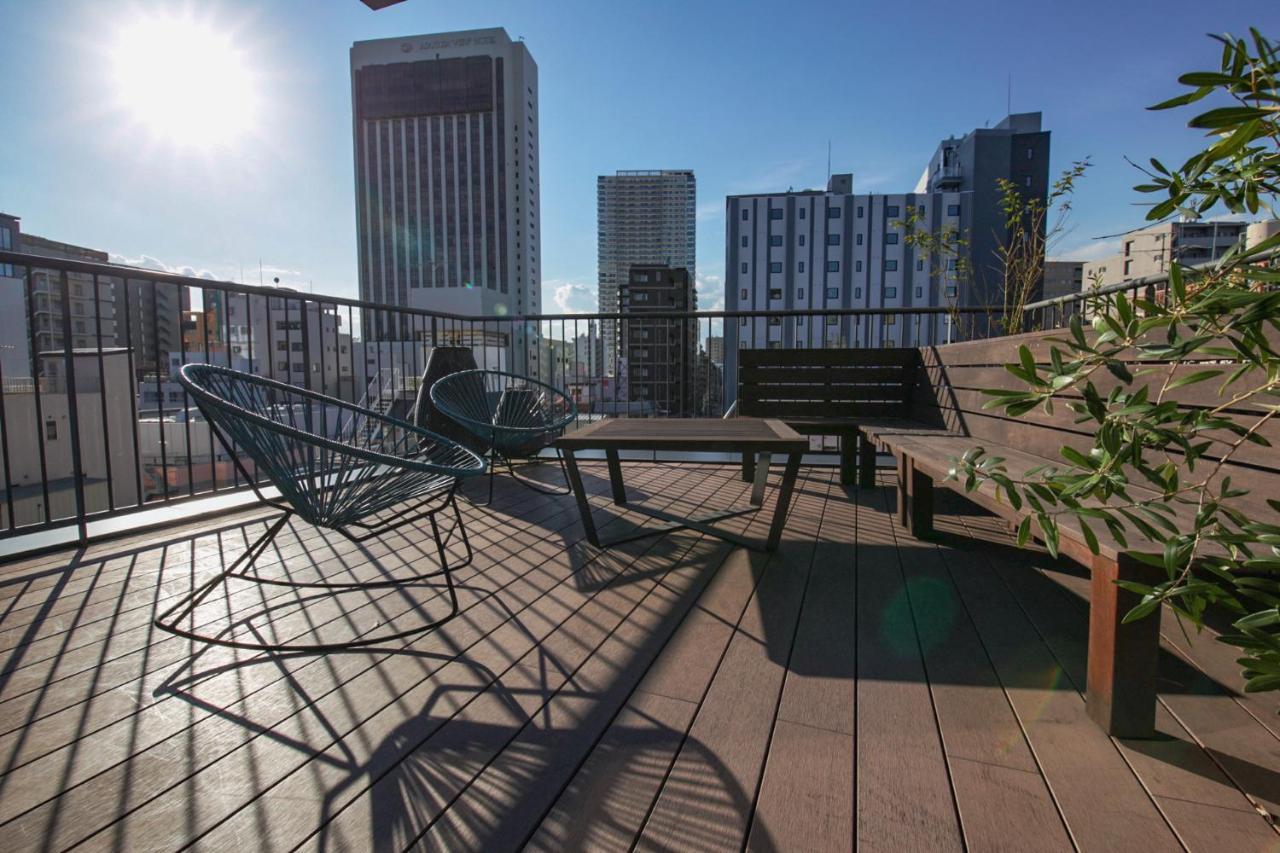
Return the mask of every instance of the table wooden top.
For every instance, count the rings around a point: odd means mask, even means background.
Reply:
[[[726,419],[710,418],[688,419],[608,419],[596,422],[558,438],[555,445],[562,449],[601,449],[707,451],[713,452],[764,451],[783,453],[807,451],[809,441],[781,420],[740,417]]]

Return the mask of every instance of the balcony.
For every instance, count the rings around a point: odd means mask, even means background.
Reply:
[[[1007,524],[966,499],[940,492],[929,539],[903,531],[890,466],[863,485],[841,485],[834,448],[816,443],[805,458],[779,549],[757,553],[688,529],[600,550],[587,542],[573,497],[533,494],[502,478],[492,507],[461,503],[476,559],[457,573],[459,614],[433,633],[361,652],[276,655],[202,646],[154,629],[153,615],[241,554],[273,517],[230,466],[210,463],[209,424],[164,400],[157,423],[140,430],[136,411],[114,421],[94,400],[129,399],[143,368],[118,351],[67,353],[63,367],[99,380],[90,393],[52,393],[4,378],[7,561],[0,562],[0,641],[7,651],[0,681],[0,820],[10,849],[69,847],[251,849],[850,849],[857,843],[893,838],[904,849],[1263,849],[1276,844],[1280,796],[1276,694],[1244,694],[1232,651],[1207,634],[1187,638],[1166,618],[1160,651],[1156,739],[1110,738],[1087,714],[1088,573],[1037,548],[1016,548]],[[203,603],[198,619],[277,640],[405,626],[439,612],[439,586],[363,591],[329,599],[244,585]],[[394,409],[416,388],[424,342],[466,339],[492,364],[512,364],[512,333],[533,323],[545,340],[592,340],[603,316],[471,319],[404,311],[413,339],[351,352],[352,398]],[[419,565],[434,547],[428,524],[411,524],[360,545],[294,519],[257,566],[265,574],[367,577]],[[685,516],[733,503],[748,491],[733,457],[635,454],[621,462],[639,505]],[[880,347],[885,328],[922,342],[945,326],[953,336],[922,345],[931,378],[958,347],[990,346],[977,324],[936,324],[938,314],[920,310],[795,312],[787,333],[836,317],[858,348]],[[58,442],[79,441],[84,470],[61,472],[53,442],[35,443],[27,456],[50,463],[50,480],[17,482],[16,412],[39,396],[46,414],[79,398],[58,428]],[[552,381],[579,388],[584,419],[631,406],[601,363],[558,363]],[[709,312],[669,318],[699,325],[699,340],[729,332],[725,355],[766,347],[765,312]],[[589,508],[603,533],[652,525],[648,515],[613,505],[605,461],[582,464]],[[698,414],[723,414],[729,380],[697,352]],[[383,306],[299,294],[349,316],[348,329],[369,328]],[[146,273],[201,295],[216,289],[243,301],[256,290]],[[731,532],[758,539],[769,511],[728,521]],[[1055,300],[1038,309],[1044,326],[1075,309]],[[14,555],[35,535],[44,551]],[[154,434],[157,457],[133,443]]]

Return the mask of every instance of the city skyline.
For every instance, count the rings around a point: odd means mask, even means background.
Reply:
[[[657,38],[673,23],[701,36],[682,73],[606,61],[598,46],[619,27],[619,10],[567,5],[578,26],[572,38],[546,16],[514,4],[493,3],[483,14],[404,3],[375,15],[356,2],[318,11],[297,2],[261,9],[227,0],[193,12],[226,34],[245,60],[263,104],[277,108],[269,122],[260,114],[245,137],[202,150],[175,146],[114,104],[110,76],[92,74],[93,61],[42,67],[44,84],[9,87],[0,97],[0,108],[15,118],[0,173],[0,209],[22,216],[31,232],[111,252],[115,259],[208,273],[217,278],[255,282],[260,258],[265,279],[333,295],[356,296],[357,273],[347,50],[358,40],[497,25],[526,40],[540,64],[542,88],[542,308],[547,311],[594,309],[594,176],[663,162],[692,167],[703,186],[698,210],[700,306],[715,309],[723,297],[724,196],[823,187],[831,141],[831,171],[853,173],[854,192],[892,192],[910,188],[935,139],[998,120],[1011,98],[1014,110],[1041,110],[1057,136],[1050,174],[1089,154],[1097,163],[1077,195],[1073,229],[1053,254],[1085,259],[1115,252],[1117,241],[1092,246],[1089,238],[1141,225],[1136,171],[1123,160],[1155,155],[1177,162],[1200,141],[1174,115],[1145,112],[1144,107],[1170,95],[1170,73],[1183,67],[1183,50],[1211,30],[1242,29],[1253,9],[1221,11],[1174,3],[1156,18],[1108,6],[1106,16],[1033,10],[1017,22],[977,14],[944,23],[928,8],[875,13],[823,6],[824,27],[761,4],[726,26],[716,10],[657,6],[627,23],[629,39]],[[155,7],[67,2],[50,15],[20,6],[5,10],[8,33],[0,67],[13,80],[39,56],[73,53],[110,60],[116,30]],[[908,31],[923,39],[946,34],[967,50],[1005,48],[1000,60],[971,67],[943,50],[923,59],[901,60],[887,34]],[[718,51],[760,62],[766,45],[786,37],[807,45],[804,62],[777,61],[770,74],[751,78],[749,92],[713,58]],[[618,130],[694,107],[696,119],[665,139],[631,139]],[[892,86],[846,88],[842,80],[888,67],[898,69]],[[1152,36],[1140,44],[1124,36],[1126,21]],[[1088,42],[1092,61],[1066,64]],[[803,115],[806,134],[793,132]],[[945,73],[946,98],[937,83]]]

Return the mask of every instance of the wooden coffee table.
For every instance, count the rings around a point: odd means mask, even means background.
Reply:
[[[808,448],[808,440],[779,420],[747,418],[724,419],[610,419],[597,422],[556,439],[555,445],[562,453],[589,543],[602,548],[677,529],[690,528],[757,550],[775,550],[779,542],[803,454]],[[757,457],[749,506],[732,508],[685,518],[659,510],[627,503],[618,452],[622,450],[705,452],[751,454]],[[666,521],[663,525],[602,541],[597,533],[574,453],[583,450],[604,450],[607,460],[614,504]],[[786,455],[787,460],[769,533],[764,545],[711,525],[716,521],[757,511],[762,505],[770,460],[773,454]]]

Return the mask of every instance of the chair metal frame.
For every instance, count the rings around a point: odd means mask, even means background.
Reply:
[[[372,646],[432,630],[457,615],[458,603],[451,570],[469,565],[474,554],[457,501],[458,479],[483,473],[486,464],[477,454],[441,436],[398,419],[317,392],[219,366],[191,364],[180,369],[179,380],[205,416],[211,428],[259,500],[283,513],[230,565],[154,617],[155,626],[170,633],[212,645],[271,652],[325,652]],[[370,590],[418,583],[443,577],[449,600],[449,614],[419,626],[338,642],[300,643],[234,640],[181,625],[213,591],[232,578],[270,586],[333,591]],[[350,541],[360,543],[426,518],[430,524],[440,566],[414,575],[370,581],[330,582],[264,577],[249,570],[294,515],[316,526],[333,529]],[[232,384],[304,401],[305,429],[296,424],[298,403],[268,405],[272,417],[253,411],[206,386],[222,384],[230,391]],[[371,447],[337,440],[314,432],[315,404],[322,405],[322,419],[327,422],[329,407],[352,416],[338,431],[349,431],[353,439],[363,433]],[[466,554],[464,561],[450,565],[446,548],[459,535]],[[389,453],[371,445],[386,433],[398,435]],[[260,477],[264,470],[280,497],[264,494]],[[436,515],[452,510],[453,519],[444,535]],[[373,523],[392,507],[413,500],[410,508]],[[253,460],[256,473],[249,471],[236,447],[241,446]],[[332,470],[321,473],[317,468],[331,461]],[[395,490],[400,483],[408,486],[407,494]],[[258,440],[268,437],[271,453]]]
[[[563,456],[557,447],[556,456],[565,485],[563,489],[548,488],[517,473],[514,461],[521,458],[533,461],[540,457],[509,452],[511,448],[531,439],[550,438],[560,433],[577,419],[576,405],[565,392],[547,383],[519,374],[496,370],[474,369],[448,374],[435,382],[429,392],[432,404],[440,412],[461,425],[487,445],[484,455],[488,464],[488,496],[484,502],[472,501],[477,505],[488,505],[493,501],[495,475],[499,464],[503,464],[513,479],[525,487],[542,494],[561,496],[570,494],[571,490]],[[515,385],[523,386],[520,390],[538,390],[543,399],[550,399],[565,412],[545,422],[526,426],[498,423],[502,396]],[[467,400],[473,408],[463,412],[455,401],[447,398],[446,393],[451,386],[477,381],[484,383],[485,397]],[[490,388],[489,383],[506,382],[501,389]],[[481,420],[481,405],[487,413],[487,420]],[[539,450],[551,445],[548,440]]]

